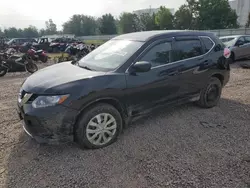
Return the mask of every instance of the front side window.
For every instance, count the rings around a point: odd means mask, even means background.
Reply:
[[[245,43],[250,43],[250,36],[245,36]]]
[[[175,41],[175,45],[173,53],[173,60],[176,61],[182,60],[194,57],[199,56],[203,54],[203,52],[200,40],[196,39],[191,39],[193,40],[181,40]]]
[[[86,66],[93,69],[93,70],[108,71],[114,70],[126,62],[144,43],[143,42],[127,40],[109,40],[109,41],[100,46],[81,59],[79,62],[79,66],[82,67]]]
[[[141,59],[141,61],[147,61],[151,63],[152,67],[156,67],[162,65],[167,64],[171,62],[170,56],[172,48],[172,46],[171,42],[165,42],[156,45],[149,50]]]
[[[237,43],[241,42],[239,43],[245,43],[245,41],[243,37],[240,37],[237,42]]]

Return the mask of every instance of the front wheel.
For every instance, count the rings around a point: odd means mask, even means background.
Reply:
[[[217,78],[216,77],[212,77],[209,81],[205,88],[201,91],[200,98],[198,102],[198,104],[200,107],[207,108],[211,108],[217,105],[220,99],[222,90],[222,85],[221,81]]]
[[[117,138],[119,134],[122,129],[122,118],[120,114],[115,107],[112,106],[108,104],[98,104],[96,105],[91,107],[84,111],[83,115],[82,116],[78,122],[77,125],[75,133],[75,137],[78,144],[82,147],[92,149],[102,148],[107,146],[113,143]]]
[[[7,73],[7,69],[1,66],[0,69],[0,77],[2,77]]]
[[[37,71],[38,71],[38,66],[34,63],[32,62],[28,62],[25,66],[26,66],[26,70],[31,73],[33,73]]]

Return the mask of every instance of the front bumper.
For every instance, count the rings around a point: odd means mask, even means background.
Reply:
[[[40,109],[35,109],[29,104],[25,104],[22,106],[18,105],[17,110],[19,117],[22,121],[24,131],[31,137],[40,143],[52,144],[56,144],[68,142],[73,142],[73,128],[76,118],[78,111],[59,105],[57,106]]]

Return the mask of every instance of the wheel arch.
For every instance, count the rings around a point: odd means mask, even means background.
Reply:
[[[235,62],[235,52],[231,51],[231,56],[229,57],[231,57],[233,62]]]
[[[87,111],[87,110],[93,106],[97,105],[98,104],[108,104],[112,106],[117,109],[121,116],[122,117],[123,125],[124,127],[127,124],[128,114],[127,110],[124,104],[121,103],[118,99],[109,97],[105,97],[107,98],[100,98],[90,102],[83,106],[79,113],[78,114],[75,121],[73,128],[73,133],[75,134],[77,124],[79,121],[83,113]]]
[[[223,87],[224,83],[224,76],[222,74],[218,73],[214,74],[213,73],[212,77],[218,78],[220,81]]]

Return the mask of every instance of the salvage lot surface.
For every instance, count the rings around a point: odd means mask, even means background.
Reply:
[[[25,135],[22,129],[15,110],[18,90],[22,82],[28,74],[21,73],[15,75],[11,74],[0,79],[0,182],[0,187],[18,188],[43,187],[100,187],[111,188],[122,187],[126,188],[131,187],[186,187],[246,188],[250,187],[250,70],[241,69],[235,63],[232,67],[231,80],[225,88],[220,104],[216,107],[211,109],[201,109],[192,104],[188,104],[170,109],[164,109],[140,120],[134,122],[121,136],[116,143],[106,148],[97,150],[80,150],[73,144],[66,144],[58,146],[41,146]]]

